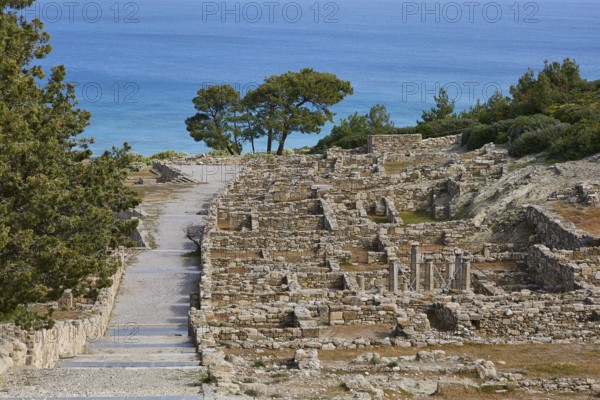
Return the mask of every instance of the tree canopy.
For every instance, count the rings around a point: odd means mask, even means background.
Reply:
[[[0,1],[0,119],[0,317],[6,318],[21,304],[57,299],[65,289],[71,288],[79,295],[92,295],[98,288],[110,283],[109,278],[116,268],[115,260],[110,257],[111,248],[128,243],[134,223],[117,219],[115,213],[134,207],[139,201],[137,195],[123,184],[129,162],[128,146],[103,153],[92,159],[88,146],[91,140],[78,137],[89,123],[90,113],[77,108],[74,87],[65,83],[66,69],[61,66],[53,67],[48,77],[36,61],[50,53],[49,37],[39,20],[27,21],[17,15],[18,11],[33,4],[32,0]]]
[[[454,112],[456,100],[450,100],[448,95],[445,89],[441,88],[438,95],[434,97],[435,102],[435,106],[428,111],[424,111],[421,117],[424,123],[427,123],[442,119],[451,116]]]
[[[389,134],[395,133],[395,128],[390,116],[385,106],[378,104],[371,108],[368,114],[362,115],[355,113],[346,118],[341,119],[339,124],[336,124],[332,129],[331,134],[320,140],[312,150],[313,153],[322,153],[328,148],[335,146],[347,149],[354,148],[366,145],[368,136],[370,135]]]
[[[240,93],[230,85],[216,85],[200,89],[193,101],[197,113],[186,121],[187,129],[196,141],[204,141],[208,147],[218,150],[225,150],[231,155],[242,153],[242,132],[241,128],[242,118]]]
[[[239,93],[229,85],[215,86],[200,90],[194,101],[198,113],[186,121],[190,134],[197,140],[201,140],[214,149],[226,149],[231,154],[239,154],[241,150],[241,141],[252,141],[260,137],[267,136],[267,151],[271,152],[273,140],[279,141],[277,154],[282,155],[287,138],[295,132],[306,133],[318,133],[327,121],[333,121],[333,113],[330,108],[354,92],[349,82],[340,80],[334,74],[318,72],[308,68],[296,72],[290,72],[266,78],[264,83],[241,99]]]

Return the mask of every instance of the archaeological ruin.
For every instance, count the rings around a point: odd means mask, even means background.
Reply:
[[[547,165],[535,159],[512,159],[504,146],[489,144],[477,151],[464,152],[457,136],[423,139],[418,135],[370,136],[367,147],[357,150],[330,149],[323,155],[291,155],[280,158],[268,156],[219,158],[205,155],[157,162],[152,166],[155,176],[142,177],[136,183],[154,188],[167,183],[201,187],[208,175],[218,173],[223,186],[216,198],[197,209],[203,224],[188,226],[186,234],[199,248],[197,293],[190,293],[189,334],[199,357],[200,371],[206,375],[202,388],[208,394],[213,386],[223,396],[248,393],[293,398],[375,398],[392,398],[386,390],[396,389],[416,395],[446,395],[456,389],[481,391],[485,386],[499,393],[520,389],[534,393],[572,392],[587,395],[600,392],[600,377],[591,373],[580,375],[535,376],[502,366],[506,362],[457,354],[463,347],[476,353],[487,347],[549,349],[592,347],[591,358],[600,341],[600,156],[573,163]],[[81,339],[72,345],[40,345],[40,341],[3,341],[3,359],[15,358],[11,364],[53,367],[60,358],[85,351]],[[268,388],[263,379],[295,372],[298,395],[281,395]],[[105,327],[115,293],[113,286],[98,316],[72,325]],[[315,377],[331,386],[309,392]],[[140,231],[135,238],[143,244],[149,235]],[[340,368],[349,370],[340,379]],[[267,375],[256,375],[264,367]]]

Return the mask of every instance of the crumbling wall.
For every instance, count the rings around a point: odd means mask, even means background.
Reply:
[[[539,238],[544,245],[551,248],[566,249],[572,250],[583,247],[595,247],[600,246],[600,238],[575,229],[566,227],[564,223],[558,215],[550,211],[539,206],[529,205],[526,209],[526,214],[528,223],[534,226]]]
[[[122,266],[112,277],[112,286],[101,289],[95,304],[88,309],[87,316],[77,318],[73,320],[57,321],[53,328],[34,331],[25,331],[12,325],[0,325],[2,336],[0,340],[0,349],[6,349],[6,353],[0,351],[0,376],[11,368],[28,365],[37,368],[54,368],[61,357],[72,357],[82,353],[87,341],[93,341],[101,338],[108,327],[110,316],[123,272]]]

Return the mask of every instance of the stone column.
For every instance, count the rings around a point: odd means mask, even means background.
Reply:
[[[454,280],[455,266],[455,259],[452,257],[450,257],[446,259],[446,276],[447,288],[450,289],[452,288],[453,278]]]
[[[411,245],[410,266],[411,275],[410,280],[411,278],[411,284],[413,284],[412,291],[420,291],[421,287],[420,286],[420,274],[419,251],[419,243],[414,241]]]
[[[362,275],[357,275],[357,281],[359,288],[360,291],[363,292],[365,291],[365,277]]]
[[[433,257],[427,256],[425,260],[426,280],[425,285],[426,290],[431,291],[435,290],[435,276]]]
[[[462,259],[462,266],[461,270],[462,274],[462,285],[461,290],[468,291],[472,290],[471,289],[471,278],[470,274],[471,264],[471,260],[469,256],[463,256]]]
[[[398,266],[395,262],[391,262],[389,263],[388,272],[388,290],[393,293],[396,294],[398,291]]]
[[[453,289],[459,289],[462,285],[462,250],[455,248],[454,252],[455,256],[454,264],[455,266],[455,272],[451,287]]]
[[[490,257],[490,251],[491,244],[489,243],[484,243],[483,246],[482,254],[485,259],[489,259]]]

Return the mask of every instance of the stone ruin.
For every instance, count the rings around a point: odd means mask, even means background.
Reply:
[[[328,150],[324,156],[298,155],[275,160],[250,161],[210,206],[201,246],[202,277],[199,289],[200,305],[190,311],[191,328],[200,354],[221,349],[317,348],[326,350],[391,345],[403,347],[471,342],[496,343],[598,340],[600,332],[600,238],[566,226],[542,206],[528,206],[520,213],[534,235],[524,242],[495,241],[490,222],[463,218],[472,194],[509,174],[507,151],[488,145],[476,152],[461,153],[456,136],[422,140],[420,135],[370,136],[366,151]],[[572,194],[593,207],[598,205],[596,192],[582,186]],[[369,330],[386,334],[369,335]]]

